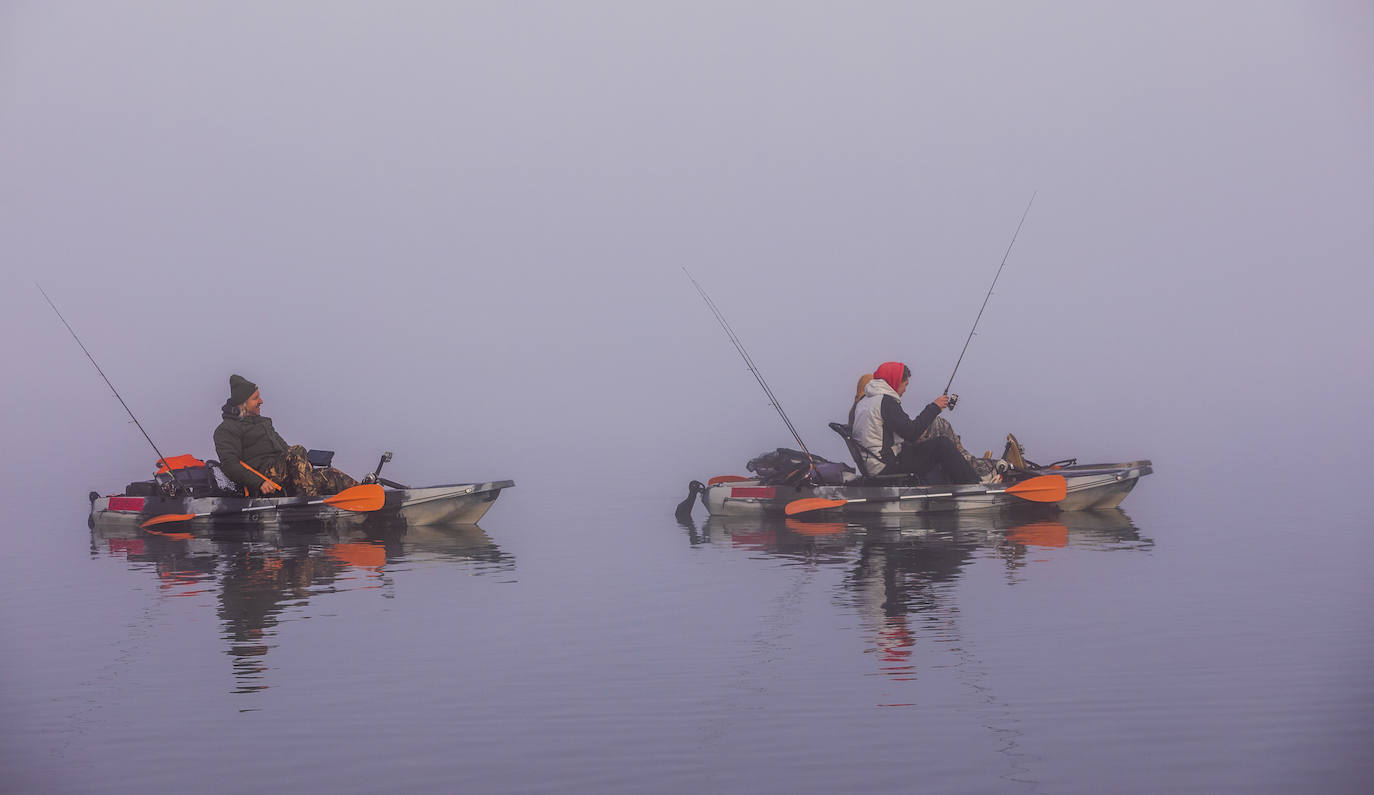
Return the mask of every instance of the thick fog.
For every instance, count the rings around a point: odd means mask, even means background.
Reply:
[[[393,477],[421,483],[513,477],[512,500],[534,501],[627,475],[640,490],[677,498],[688,479],[742,471],[748,457],[794,442],[682,270],[688,267],[726,316],[814,453],[846,457],[826,423],[845,416],[857,377],[885,360],[905,360],[916,373],[906,403],[913,412],[943,388],[1028,200],[1036,197],[952,388],[963,396],[952,419],[970,450],[998,449],[1011,430],[1036,460],[1154,458],[1163,475],[1247,462],[1350,463],[1374,442],[1370,252],[1374,250],[1374,13],[1366,3],[1039,4],[1003,3],[10,3],[0,10],[0,174],[7,483],[70,478],[73,492],[110,491],[150,474],[154,454],[34,285],[41,283],[163,451],[208,456],[231,372],[251,378],[287,440],[339,451],[335,463],[357,475],[394,449]]]

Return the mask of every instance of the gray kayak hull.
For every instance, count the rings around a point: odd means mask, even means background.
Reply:
[[[515,485],[511,480],[385,490],[385,502],[378,511],[354,512],[328,505],[306,505],[312,498],[288,497],[206,497],[192,498],[134,497],[122,495],[94,496],[91,502],[90,523],[123,523],[138,524],[163,514],[209,514],[187,521],[156,525],[157,529],[172,531],[189,526],[273,524],[283,522],[328,521],[332,523],[362,522],[373,516],[401,518],[409,525],[449,523],[474,524],[484,516],[502,491]]]
[[[792,487],[765,485],[756,480],[724,482],[708,486],[700,497],[711,516],[782,515],[787,504],[797,499],[814,498],[857,500],[841,507],[808,512],[804,516],[835,515],[839,513],[864,515],[919,514],[958,511],[993,511],[1033,506],[1052,507],[1062,511],[1098,510],[1117,507],[1143,476],[1153,473],[1149,459],[1128,462],[1080,465],[1036,471],[1036,475],[1058,474],[1065,477],[1067,489],[1064,499],[1055,503],[1030,502],[1006,493],[995,493],[999,486],[959,485],[914,486],[854,485]]]

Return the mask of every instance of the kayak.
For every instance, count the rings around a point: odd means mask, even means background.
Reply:
[[[1117,507],[1143,476],[1153,473],[1149,459],[1126,462],[1074,465],[1030,470],[1024,480],[1005,484],[911,485],[882,483],[877,479],[857,477],[840,485],[788,485],[730,476],[714,478],[705,485],[693,481],[689,497],[697,495],[711,516],[794,515],[819,518],[844,514],[870,515],[938,513],[956,511],[993,511],[1037,506],[1065,511],[1097,510]],[[1062,495],[1047,486],[1059,487],[1062,478]]]
[[[194,516],[186,520],[157,524],[157,530],[175,531],[190,525],[255,525],[285,522],[308,522],[329,521],[360,522],[372,517],[400,518],[408,525],[444,523],[472,524],[483,518],[503,489],[514,487],[512,479],[486,482],[386,489],[377,484],[365,488],[380,489],[383,499],[376,509],[350,510],[347,500],[337,505],[327,503],[328,497],[251,497],[220,495],[210,496],[179,495],[170,497],[155,489],[151,494],[90,495],[91,509],[89,523],[124,523],[140,525],[168,515]]]

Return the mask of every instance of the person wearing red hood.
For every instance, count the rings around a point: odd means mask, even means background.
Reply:
[[[874,371],[873,378],[864,388],[864,395],[853,408],[852,439],[868,453],[864,467],[868,475],[907,473],[922,475],[938,468],[949,483],[977,483],[981,480],[951,438],[943,436],[917,441],[949,402],[948,395],[941,395],[928,404],[916,418],[909,417],[902,407],[901,399],[909,385],[911,370],[901,362],[885,362]]]

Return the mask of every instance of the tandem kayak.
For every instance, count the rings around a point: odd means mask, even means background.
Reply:
[[[472,524],[483,518],[503,489],[514,487],[513,480],[398,488],[369,487],[383,490],[380,507],[363,511],[352,510],[323,502],[321,497],[268,497],[167,495],[155,489],[152,494],[126,494],[103,496],[91,491],[90,524],[125,523],[139,525],[170,515],[193,515],[185,521],[159,525],[158,530],[172,530],[188,525],[271,524],[281,522],[337,521],[360,522],[372,516],[400,518],[408,525],[444,523]]]
[[[1068,511],[1116,508],[1143,476],[1153,473],[1149,459],[1128,462],[1074,465],[1028,470],[1020,483],[996,484],[921,485],[885,484],[874,478],[857,478],[840,485],[774,485],[760,479],[726,476],[713,479],[704,485],[693,481],[689,498],[697,495],[711,516],[786,515],[797,513],[816,518],[846,514],[869,515],[941,513],[955,511],[991,511],[1036,506]],[[833,502],[830,507],[815,508],[820,502],[799,503],[803,500]],[[1062,478],[1062,497],[1057,493]],[[1054,499],[1045,499],[1044,494],[1054,494]],[[684,500],[683,506],[690,510],[690,503]]]

